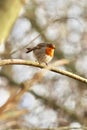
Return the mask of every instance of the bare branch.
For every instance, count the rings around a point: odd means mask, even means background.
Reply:
[[[3,60],[0,60],[0,66],[11,65],[24,65],[31,66],[35,67],[44,68],[56,73],[60,73],[61,74],[69,77],[75,79],[84,83],[87,83],[87,79],[80,76],[67,71],[61,70],[55,67],[50,66],[48,67],[44,66],[46,65],[40,65],[39,63],[27,60],[15,59],[7,59]]]

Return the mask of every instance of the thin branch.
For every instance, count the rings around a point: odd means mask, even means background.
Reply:
[[[0,60],[0,66],[11,65],[24,65],[31,66],[35,67],[44,68],[56,73],[60,73],[61,74],[69,77],[75,79],[84,83],[87,83],[87,79],[80,76],[67,71],[61,70],[55,67],[50,66],[48,67],[44,66],[46,65],[41,65],[36,62],[31,61],[27,60],[15,59],[6,59],[4,60]]]
[[[0,114],[0,121],[11,119],[16,118],[29,112],[27,109],[22,109],[24,110],[14,110],[10,111],[12,110],[8,111],[4,112],[5,113]]]
[[[14,108],[16,107],[14,106],[18,105],[16,104],[20,102],[19,101],[23,94],[31,88],[29,87],[31,87],[36,83],[42,80],[44,73],[43,71],[38,71],[40,72],[35,73],[31,79],[31,80],[28,79],[23,82],[20,87],[22,89],[19,89],[19,86],[15,93],[10,96],[8,100],[4,105],[0,107],[0,113],[1,113],[8,110],[12,110]]]

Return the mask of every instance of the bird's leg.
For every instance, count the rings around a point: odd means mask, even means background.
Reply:
[[[45,62],[46,66],[48,66],[48,63]]]

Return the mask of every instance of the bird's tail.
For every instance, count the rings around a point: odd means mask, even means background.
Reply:
[[[27,49],[26,53],[28,53],[36,49],[35,47],[31,48],[25,48]]]
[[[25,48],[27,49],[26,53],[28,53],[34,50],[32,49],[34,48]]]

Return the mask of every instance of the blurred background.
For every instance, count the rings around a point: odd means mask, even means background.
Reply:
[[[61,59],[67,59],[70,63],[66,65],[63,65],[56,67],[63,70],[69,71],[84,77],[87,78],[87,0],[31,0],[20,0],[18,4],[17,2],[15,7],[14,1],[6,2],[6,0],[3,0],[3,2],[0,2],[0,16],[2,16],[0,19],[3,19],[3,15],[8,19],[4,19],[6,23],[6,27],[1,24],[2,30],[7,30],[7,26],[10,28],[7,33],[6,37],[0,39],[0,59],[21,59],[35,61],[35,59],[32,52],[27,54],[26,53],[26,47],[32,47],[36,45],[41,42],[50,42],[55,44],[56,48],[54,57],[50,64]],[[13,128],[52,128],[65,126],[74,127],[79,127],[87,124],[87,85],[85,84],[65,76],[49,71],[47,71],[44,75],[42,79],[38,82],[32,85],[30,91],[26,91],[21,97],[19,103],[15,106],[17,107],[10,110],[12,111],[25,109],[29,110],[29,112],[20,116],[15,117],[11,116],[8,122],[5,118],[2,123],[7,121],[7,124],[12,121],[15,123],[7,125],[6,126]],[[42,70],[38,68],[21,65],[13,65],[7,66],[0,67],[0,106],[2,107],[13,93],[20,88],[21,84],[27,80],[31,80],[33,76]],[[4,9],[10,10],[10,15],[6,16],[3,14],[7,11]],[[15,19],[10,21],[11,17]],[[20,9],[19,7],[20,2],[21,4]],[[2,32],[1,30],[0,34],[1,36]],[[18,11],[15,10],[19,9]]]

